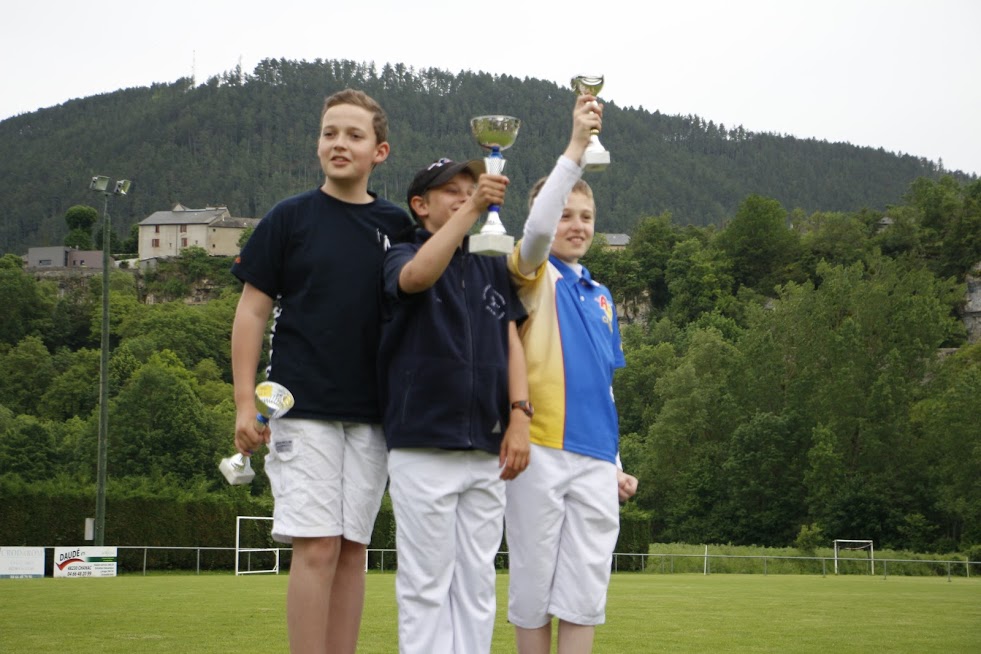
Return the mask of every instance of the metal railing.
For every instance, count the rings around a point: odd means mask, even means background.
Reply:
[[[834,573],[834,556],[808,556],[742,555],[683,553],[664,553],[648,554],[614,553],[613,573],[638,572],[652,574],[700,573],[705,574],[819,574],[823,577]],[[210,570],[236,571],[236,547],[117,546],[119,562],[118,569],[121,573],[141,573],[145,576],[148,571],[193,570],[195,574]],[[876,557],[875,562],[882,577],[915,575],[920,576],[973,577],[981,576],[981,562],[961,560],[900,559]],[[239,553],[246,558],[241,567],[246,573],[253,571],[253,554],[268,553],[275,558],[275,570],[262,570],[278,574],[279,570],[288,570],[292,547],[275,548],[240,548]],[[397,554],[395,549],[369,549],[365,569],[376,572],[393,572],[397,567]],[[839,557],[840,574],[872,576],[871,559]],[[508,569],[508,551],[500,551],[495,560],[496,568],[504,570]],[[47,568],[53,562],[54,546],[44,546]]]

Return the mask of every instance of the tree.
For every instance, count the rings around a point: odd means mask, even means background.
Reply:
[[[738,423],[736,408],[731,399],[728,378],[739,362],[739,352],[714,329],[693,331],[687,350],[674,368],[661,376],[654,385],[654,392],[663,406],[645,436],[650,459],[641,471],[638,501],[641,507],[652,511],[661,538],[691,542],[723,542],[729,539],[729,520],[723,508],[728,491],[719,471],[726,458],[727,443],[734,425]]]
[[[763,411],[778,415],[793,415],[791,438],[808,460],[795,462],[805,473],[807,521],[820,523],[829,534],[854,534],[857,530],[875,539],[897,539],[902,516],[913,512],[918,504],[913,490],[923,479],[922,459],[913,445],[907,408],[917,396],[937,348],[963,328],[951,316],[951,304],[959,294],[953,282],[940,280],[926,270],[907,270],[897,262],[873,255],[865,262],[846,267],[821,264],[817,270],[823,281],[820,286],[787,284],[771,309],[754,312],[747,335],[739,344],[744,364],[733,381],[733,392],[744,413]]]
[[[797,235],[787,225],[787,213],[778,201],[757,195],[751,195],[743,201],[734,217],[716,237],[714,244],[726,253],[731,262],[731,269],[736,287],[746,286],[771,296],[775,286],[787,280],[786,267],[796,258],[799,244]]]
[[[47,419],[61,422],[76,417],[88,418],[98,406],[99,394],[100,355],[98,350],[82,349],[65,356],[66,364],[51,380],[39,398],[37,410],[39,415]]]
[[[248,241],[254,231],[255,227],[250,225],[244,229],[237,242],[237,245],[240,249],[243,248]]]
[[[12,413],[0,406],[0,476],[12,473],[29,482],[37,482],[53,478],[57,472],[58,456],[56,444],[49,424],[29,415],[19,415],[13,418]]]
[[[738,425],[732,434],[726,458],[722,468],[728,493],[724,504],[732,520],[728,535],[734,543],[780,546],[791,542],[799,531],[800,517],[805,514],[803,472],[804,462],[799,455],[806,442],[794,424],[795,418],[792,414],[778,415],[760,412]]]
[[[0,369],[4,372],[0,377],[0,397],[5,405],[16,413],[36,415],[38,399],[42,396],[56,375],[51,356],[40,337],[33,335],[26,337],[6,354],[0,354]]]
[[[977,427],[978,398],[981,394],[981,344],[973,344],[941,362],[927,387],[926,396],[911,407],[911,417],[917,442],[922,443],[921,458],[927,465],[931,502],[923,510],[928,515],[933,515],[932,508],[936,509],[940,535],[954,546],[981,543],[981,434]]]
[[[132,376],[111,404],[110,419],[109,468],[113,475],[171,475],[184,480],[207,476],[213,477],[220,446],[228,444],[228,434],[213,413],[206,409],[194,391],[194,379],[173,352],[165,350],[155,355]]]
[[[0,259],[0,304],[3,308],[3,320],[0,320],[0,344],[13,345],[29,334],[41,335],[51,328],[51,312],[54,301],[31,276],[24,271],[21,258],[9,254]]]
[[[91,235],[92,228],[99,219],[99,213],[95,208],[85,205],[73,205],[66,211],[65,218],[69,231],[81,231]]]
[[[733,281],[728,271],[728,263],[719,251],[705,248],[699,239],[688,239],[675,244],[669,259],[665,273],[665,281],[671,297],[667,310],[667,315],[678,324],[683,324],[697,319],[701,314],[708,313],[731,304]]]
[[[862,259],[865,253],[868,239],[867,227],[857,215],[840,212],[816,212],[798,223],[795,227],[800,234],[803,264],[806,271],[813,276],[818,262],[823,261],[833,264],[851,264]]]
[[[199,306],[189,306],[180,301],[147,306],[125,316],[119,326],[119,334],[122,339],[139,337],[151,344],[151,350],[169,350],[180,358],[184,366],[189,368],[206,358],[212,358],[223,370],[228,368],[230,360],[228,345],[230,339],[231,319],[225,320],[224,314],[212,315],[215,310]]]
[[[644,283],[650,304],[656,313],[668,305],[671,297],[665,279],[665,274],[672,249],[679,238],[677,230],[672,226],[670,214],[666,214],[645,218],[639,223],[626,249],[629,256],[636,263],[639,277]]]
[[[76,229],[69,232],[65,237],[63,243],[65,247],[86,251],[95,250],[91,234],[91,232],[79,229]]]

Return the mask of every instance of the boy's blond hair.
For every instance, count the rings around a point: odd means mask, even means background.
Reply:
[[[321,114],[321,122],[325,113],[332,107],[346,104],[364,108],[373,114],[372,123],[377,143],[387,142],[388,126],[387,116],[379,103],[362,91],[353,89],[345,89],[326,97]]]
[[[593,193],[591,188],[586,181],[580,178],[575,183],[570,193],[578,192],[593,200]],[[529,193],[528,206],[530,210],[548,177],[543,177],[534,184]]]

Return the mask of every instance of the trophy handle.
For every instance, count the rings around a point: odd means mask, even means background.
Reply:
[[[484,158],[485,167],[487,174],[498,175],[502,175],[506,162],[498,145],[492,145],[490,154]],[[489,213],[493,215],[487,220],[500,223],[499,215],[500,205],[495,204],[488,207]]]

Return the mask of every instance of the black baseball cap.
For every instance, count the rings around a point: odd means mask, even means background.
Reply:
[[[414,219],[418,219],[411,207],[411,201],[414,196],[424,196],[427,191],[445,184],[462,172],[469,172],[475,180],[486,171],[484,161],[479,159],[462,162],[456,162],[447,158],[442,158],[418,171],[409,186],[407,193],[407,203]]]

